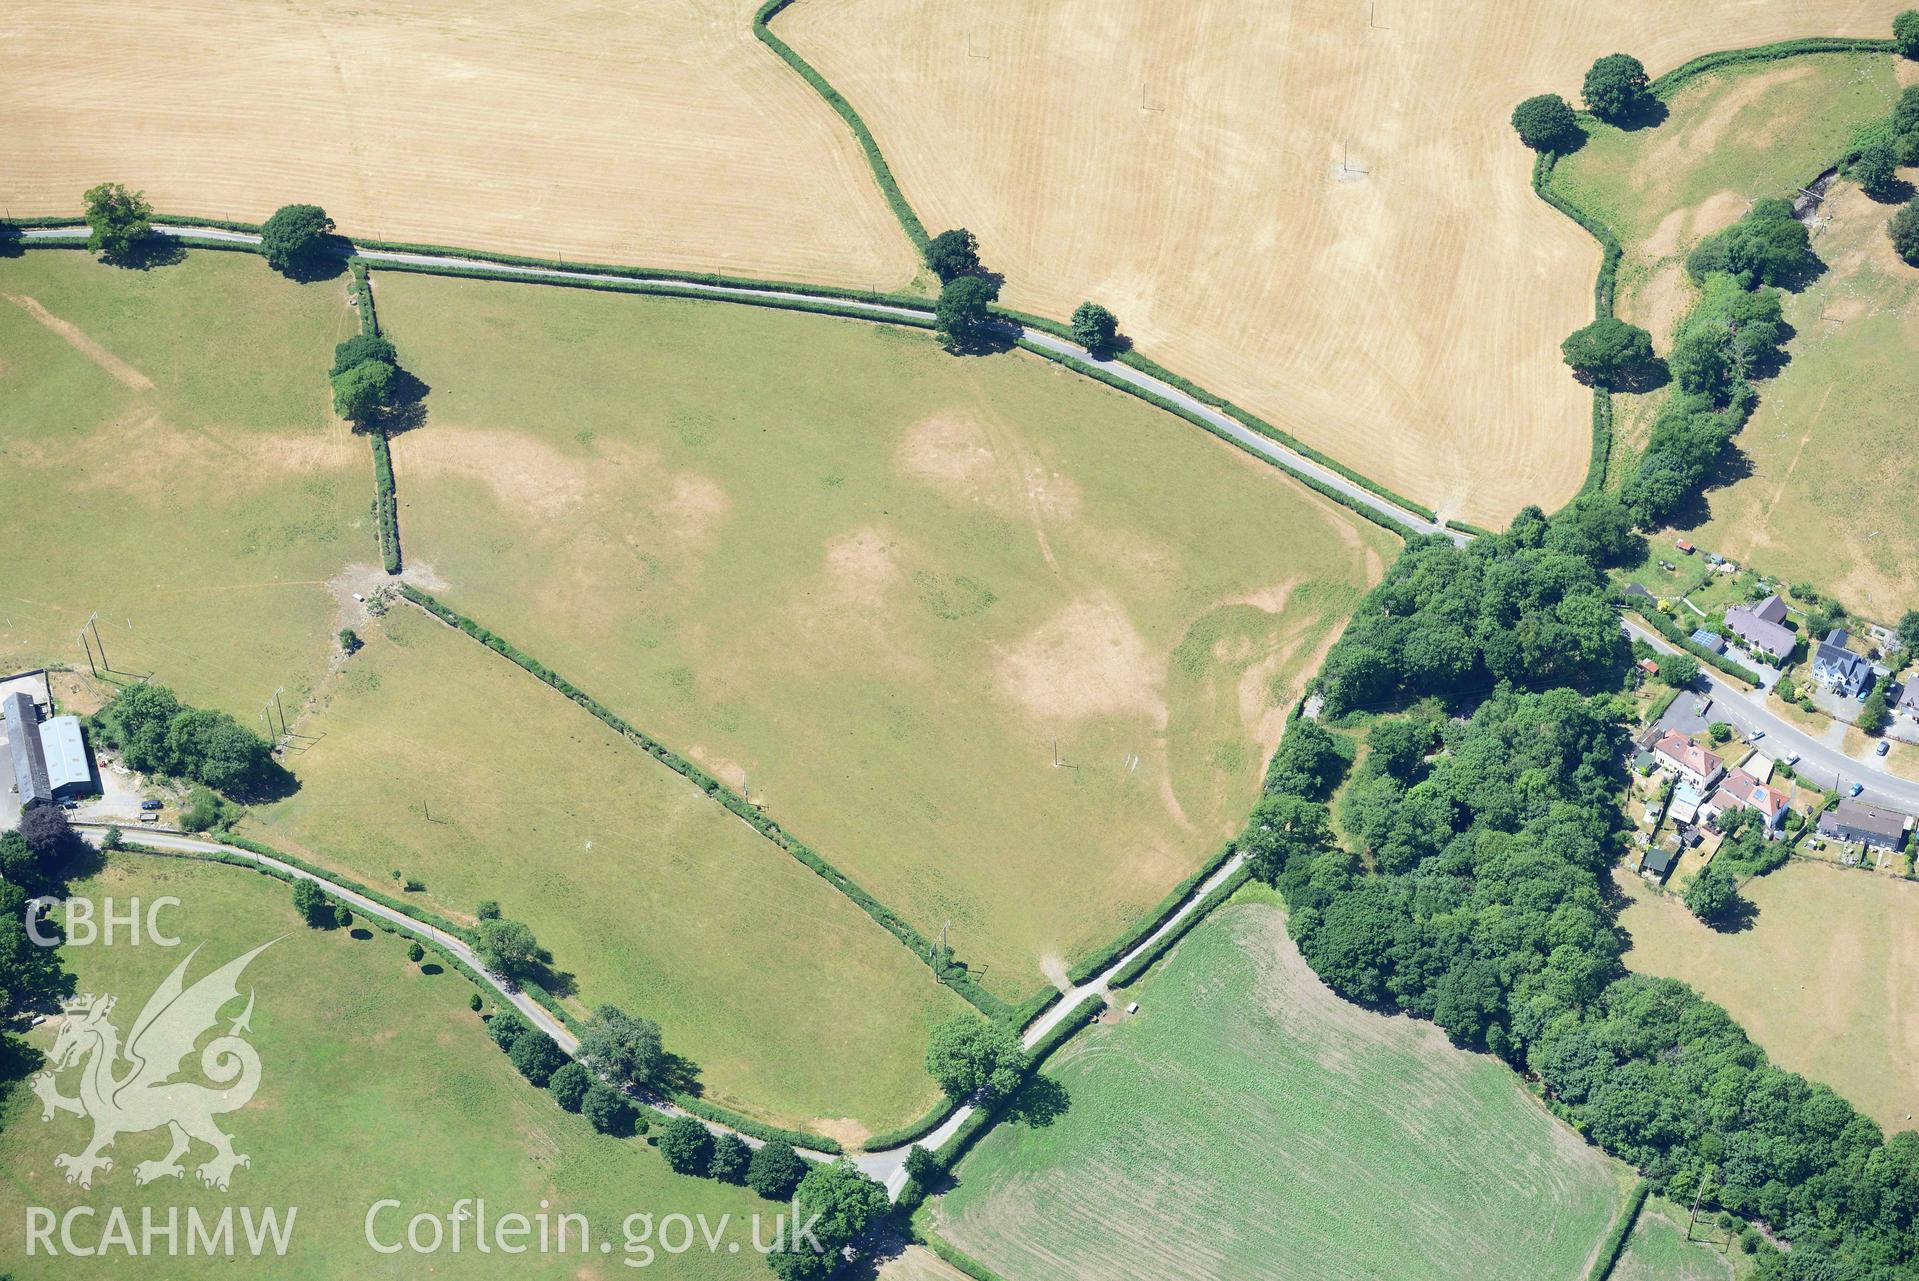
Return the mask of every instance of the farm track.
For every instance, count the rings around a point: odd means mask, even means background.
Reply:
[[[334,881],[283,860],[230,845],[169,832],[139,832],[133,853],[152,853],[159,857],[207,855],[248,865],[280,878],[313,881],[357,912],[440,946],[481,978],[506,1002],[559,1045],[569,1057],[578,1057],[579,1041],[562,1021],[520,989],[490,971],[464,940]],[[1153,931],[1088,981],[1068,989],[1021,1032],[1021,1044],[1030,1050],[1088,1000],[1105,999],[1107,984],[1129,961],[1175,929],[1242,866],[1244,855],[1236,855],[1221,866]],[[938,1150],[976,1112],[975,1104],[964,1104],[934,1131],[913,1142],[882,1151],[847,1154],[859,1170],[885,1185],[889,1198],[896,1198],[906,1183],[906,1157],[915,1146]],[[702,1118],[709,1131],[734,1134],[755,1148],[762,1140]],[[692,1115],[662,1099],[648,1098],[648,1105],[673,1117]],[[81,836],[96,847],[104,845],[105,827],[85,825]],[[800,1149],[810,1160],[831,1161],[832,1154]]]
[[[1290,448],[1256,432],[1203,401],[1158,378],[1117,361],[1098,357],[1072,341],[1009,321],[1000,322],[1000,331],[1009,339],[1061,358],[1066,367],[1086,366],[1204,421],[1215,432],[1294,476],[1335,491],[1350,504],[1358,504],[1422,535],[1441,535],[1463,545],[1468,536],[1413,513]],[[744,303],[830,305],[841,314],[887,323],[922,323],[932,316],[932,308],[862,301],[769,286],[722,285],[676,278],[638,280],[627,276],[505,263],[484,259],[406,251],[355,248],[355,255],[371,266],[386,263],[420,271],[459,274],[478,271],[536,282],[632,288],[641,285],[650,293]],[[155,231],[183,240],[257,246],[259,234],[188,225],[156,224]],[[25,242],[67,242],[88,232],[85,226],[28,228],[22,233]]]

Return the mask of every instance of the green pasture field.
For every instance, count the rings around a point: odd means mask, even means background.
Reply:
[[[1902,83],[1914,77],[1892,53],[1811,54],[1777,61],[1744,63],[1692,78],[1668,102],[1669,117],[1655,126],[1623,129],[1592,119],[1582,121],[1588,137],[1580,149],[1558,160],[1553,177],[1554,189],[1606,223],[1625,246],[1624,280],[1668,258],[1681,257],[1702,236],[1736,219],[1751,199],[1786,196],[1836,162],[1856,125],[1889,115]]]
[[[1686,1239],[1688,1208],[1654,1196],[1644,1204],[1626,1246],[1614,1268],[1608,1281],[1734,1281],[1753,1272],[1753,1259],[1733,1246],[1727,1250],[1729,1234],[1715,1225],[1708,1214],[1695,1226],[1693,1240]]]
[[[497,899],[508,917],[525,921],[579,984],[578,1014],[607,1001],[660,1021],[668,1048],[697,1062],[709,1099],[777,1123],[814,1126],[850,1141],[919,1116],[938,1094],[920,1062],[933,1024],[964,1006],[915,956],[831,887],[691,785],[527,674],[417,609],[402,605],[361,629],[368,646],[351,659],[307,727],[319,741],[289,758],[303,785],[296,796],[255,813],[254,835],[397,893],[394,870],[425,882],[424,904],[467,920],[481,899]]]
[[[109,664],[119,672],[154,676],[194,703],[218,707],[256,725],[263,702],[282,686],[297,700],[325,668],[334,603],[325,584],[352,563],[379,561],[369,514],[372,480],[367,446],[332,416],[326,374],[333,344],[356,330],[341,280],[291,284],[252,255],[194,251],[175,264],[140,271],[109,267],[75,251],[36,250],[0,260],[0,544],[8,553],[0,578],[0,670],[60,661],[86,668],[77,634],[93,612]]]
[[[407,559],[443,583],[435,592],[755,800],[930,938],[942,930],[993,992],[1018,1000],[1115,936],[1216,850],[1243,820],[1287,707],[1394,544],[1381,532],[1175,418],[1025,354],[955,359],[924,334],[862,322],[694,302],[376,272],[381,319],[409,365],[429,386],[426,423],[394,442]]]
[[[1884,232],[1892,208],[1877,204],[1848,182],[1840,182],[1827,201],[1828,220],[1812,241],[1829,270],[1785,302],[1786,319],[1797,331],[1788,348],[1791,359],[1776,376],[1760,384],[1761,404],[1735,443],[1746,461],[1739,479],[1707,494],[1709,518],[1688,536],[1742,562],[1751,561],[1788,582],[1814,582],[1856,611],[1893,623],[1919,600],[1919,526],[1912,521],[1910,496],[1919,486],[1919,458],[1910,447],[1911,426],[1919,412],[1919,271],[1897,259]]]
[[[216,1120],[252,1163],[235,1171],[226,1193],[200,1185],[193,1169],[211,1150],[197,1143],[184,1160],[184,1177],[136,1185],[135,1165],[167,1154],[166,1131],[121,1134],[109,1152],[114,1164],[86,1190],[67,1183],[52,1159],[84,1148],[91,1124],[65,1112],[43,1124],[40,1104],[23,1079],[10,1082],[0,1105],[0,1271],[33,1278],[222,1276],[231,1278],[614,1277],[624,1274],[621,1224],[633,1212],[746,1216],[775,1209],[743,1189],[673,1174],[643,1140],[604,1137],[525,1082],[487,1038],[467,999],[476,988],[457,972],[428,973],[407,961],[403,939],[374,930],[313,932],[295,916],[286,884],[247,869],[123,854],[73,891],[103,911],[108,896],[123,912],[131,899],[179,898],[158,920],[183,946],[116,943],[64,949],[82,992],[117,996],[112,1021],[124,1037],[149,994],[195,946],[188,984],[260,944],[275,940],[247,969],[217,1028],[226,1031],[253,992],[249,1039],[261,1058],[261,1082],[251,1103]],[[286,1258],[169,1258],[162,1238],[148,1257],[27,1257],[27,1207],[45,1207],[59,1217],[78,1206],[95,1207],[98,1218],[75,1220],[80,1243],[100,1239],[110,1207],[121,1206],[138,1234],[142,1207],[215,1219],[226,1207],[298,1208]],[[511,1212],[586,1215],[592,1227],[591,1255],[479,1254],[472,1248],[432,1255],[377,1253],[366,1244],[365,1219],[376,1200],[402,1201],[374,1222],[379,1240],[391,1244],[416,1212],[444,1217],[466,1197],[484,1197],[489,1219]],[[742,1253],[660,1258],[656,1270],[675,1277],[744,1279],[770,1275],[743,1235]],[[51,1023],[28,1037],[43,1052],[54,1042]],[[77,1068],[59,1075],[62,1094],[77,1094]],[[189,1057],[180,1079],[200,1082],[198,1054]],[[598,1254],[599,1239],[611,1240],[613,1254]]]
[[[1919,1023],[1911,1017],[1919,992],[1919,886],[1892,877],[1799,860],[1744,885],[1741,892],[1758,910],[1750,930],[1720,933],[1695,920],[1675,898],[1657,896],[1636,877],[1621,873],[1614,878],[1631,900],[1621,919],[1633,942],[1624,962],[1635,971],[1684,980],[1733,1015],[1775,1062],[1828,1086],[1890,1131],[1912,1128],[1911,1114],[1919,1111]]]
[[[1891,253],[1884,227],[1893,207],[1875,204],[1842,178],[1830,190],[1812,240],[1828,271],[1785,301],[1786,318],[1795,331],[1784,370],[1759,384],[1760,407],[1735,444],[1741,455],[1730,483],[1707,492],[1705,519],[1683,533],[1697,543],[1791,581],[1813,581],[1869,616],[1896,620],[1919,591],[1919,542],[1904,503],[1919,474],[1902,442],[1919,402],[1919,314],[1911,309],[1919,274]],[[1702,237],[1736,220],[1756,197],[1788,197],[1839,159],[1855,129],[1888,115],[1903,86],[1919,80],[1919,65],[1884,54],[1843,54],[1748,64],[1698,78],[1673,97],[1670,117],[1656,127],[1625,132],[1593,121],[1586,144],[1554,168],[1555,189],[1608,222],[1624,245],[1617,304],[1619,315],[1650,329],[1662,351],[1695,294],[1684,273],[1684,257]],[[1623,456],[1639,448],[1664,390],[1614,397],[1619,426],[1615,449]]]
[[[1318,982],[1285,935],[1284,915],[1268,894],[1253,892],[1197,927],[1155,974],[1130,991],[1141,1013],[1080,1035],[1044,1069],[1068,1099],[1065,1112],[1046,1124],[1011,1121],[982,1137],[934,1208],[938,1229],[960,1248],[1005,1276],[1040,1281],[1266,1278],[1325,1280],[1398,1277],[1580,1281],[1624,1197],[1609,1161],[1550,1116],[1496,1059],[1457,1051],[1432,1027],[1384,1017],[1344,1002]]]

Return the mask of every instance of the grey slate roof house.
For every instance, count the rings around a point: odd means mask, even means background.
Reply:
[[[1895,707],[1895,711],[1915,719],[1919,719],[1919,678],[1913,678],[1905,681],[1902,686]]]
[[[1774,594],[1755,604],[1729,606],[1724,614],[1725,626],[1750,647],[1776,659],[1782,659],[1792,654],[1798,635],[1785,625],[1786,608],[1780,597]]]
[[[1854,697],[1870,685],[1872,677],[1871,664],[1864,658],[1849,651],[1846,647],[1849,638],[1846,630],[1835,628],[1818,645],[1813,655],[1812,672],[1818,682],[1844,697]]]
[[[6,727],[13,774],[13,784],[23,808],[34,803],[52,801],[53,795],[38,729],[38,716],[31,700],[25,693],[9,693],[0,704]]]
[[[1913,820],[1906,815],[1855,799],[1841,799],[1838,806],[1821,814],[1816,825],[1819,834],[1830,839],[1859,843],[1896,851],[1903,843],[1907,827]]]

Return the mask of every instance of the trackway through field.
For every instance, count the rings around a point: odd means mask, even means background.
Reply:
[[[243,863],[282,878],[313,881],[356,911],[440,946],[480,977],[532,1024],[552,1038],[570,1056],[578,1056],[579,1039],[546,1008],[490,970],[464,940],[328,878],[272,856],[171,832],[141,832],[125,852],[215,856]],[[1029,1051],[1087,1001],[1105,998],[1108,983],[1117,972],[1176,928],[1205,902],[1210,894],[1239,870],[1244,855],[1235,855],[1220,867],[1153,931],[1088,981],[1068,989],[1021,1032],[1021,1043]],[[941,1126],[916,1141],[887,1150],[851,1155],[854,1165],[886,1187],[889,1197],[896,1198],[906,1183],[905,1159],[915,1146],[938,1150],[977,1109],[968,1103],[958,1108]],[[664,1100],[648,1099],[650,1106],[670,1116],[690,1115]],[[89,843],[102,846],[106,831],[89,826],[81,833]],[[701,1121],[714,1132],[737,1133],[721,1123]],[[829,1154],[801,1149],[806,1156],[819,1160],[833,1160]],[[762,1141],[750,1135],[738,1134],[748,1145],[758,1147]]]
[[[1469,537],[1407,510],[1292,449],[1255,432],[1197,398],[1164,381],[1115,360],[1102,359],[1069,340],[1009,321],[1000,325],[1008,338],[1063,358],[1068,368],[1085,365],[1195,416],[1242,447],[1289,472],[1336,491],[1340,496],[1424,535],[1437,534],[1462,543]],[[724,285],[673,278],[637,280],[627,276],[505,263],[488,259],[357,247],[353,253],[368,264],[389,263],[415,270],[461,273],[475,271],[503,274],[533,282],[609,285],[632,289],[641,284],[649,291],[726,301],[829,304],[845,313],[884,322],[923,322],[932,315],[932,308],[861,301],[770,286]],[[155,231],[189,242],[196,240],[252,246],[260,242],[259,234],[188,225],[156,224]],[[69,242],[88,233],[83,225],[25,229],[26,241]]]

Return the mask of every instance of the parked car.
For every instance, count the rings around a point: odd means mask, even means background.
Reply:
[[[1795,766],[1801,758],[1800,754],[1795,751],[1787,754],[1785,758],[1785,763],[1789,766]]]
[[[146,799],[141,802],[140,808],[144,811],[157,811],[163,808],[163,801],[156,799]]]
[[[1755,730],[1749,736],[1747,741],[1752,742],[1756,742],[1764,738],[1767,733],[1763,730]]]
[[[1857,797],[1862,793],[1864,785],[1855,781],[1848,790],[1849,797]]]
[[[1876,747],[1876,755],[1883,757],[1887,755],[1889,751],[1890,745],[1889,741],[1881,740]]]

